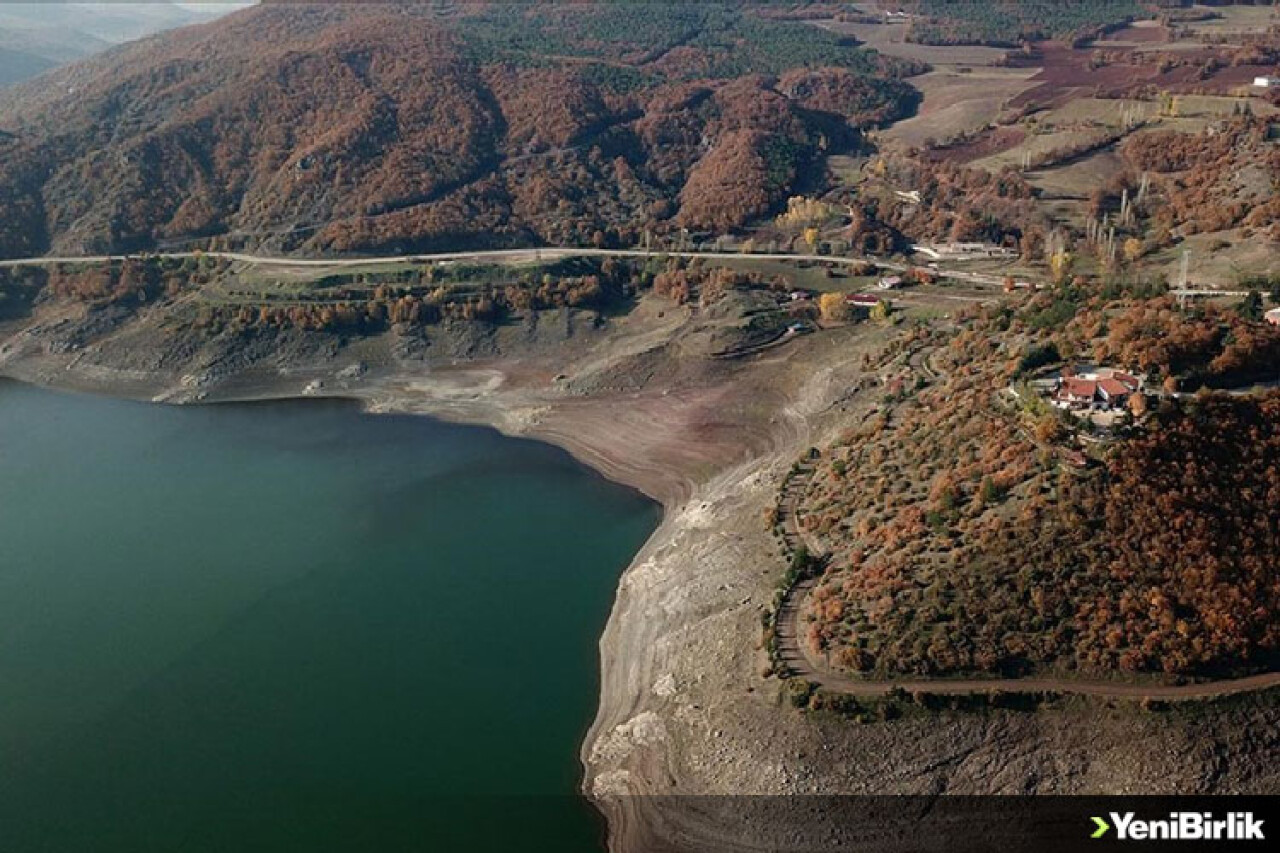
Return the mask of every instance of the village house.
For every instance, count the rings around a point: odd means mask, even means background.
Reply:
[[[881,289],[895,289],[900,288],[903,284],[903,278],[900,276],[890,276],[879,279],[877,286]]]
[[[1275,308],[1268,311],[1263,315],[1266,322],[1274,326],[1280,326],[1280,308]]]
[[[1131,396],[1141,390],[1142,379],[1125,372],[1107,368],[1096,371],[1061,377],[1055,384],[1052,396],[1053,404],[1059,408],[1071,410],[1110,411],[1125,406]]]
[[[1096,381],[1071,377],[1060,380],[1053,394],[1055,404],[1062,408],[1085,408],[1091,406],[1097,397],[1097,385]]]
[[[846,296],[846,303],[853,307],[869,309],[875,306],[881,301],[882,297],[869,293],[851,293]]]
[[[856,316],[868,317],[878,306],[883,305],[886,310],[891,310],[891,302],[884,296],[873,293],[855,293],[846,295],[846,304]]]
[[[946,244],[917,244],[912,247],[914,251],[935,260],[974,260],[988,258],[1016,258],[1017,252],[1010,248],[989,243],[975,242],[951,242]]]

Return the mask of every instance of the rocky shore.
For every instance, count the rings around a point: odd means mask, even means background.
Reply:
[[[1207,705],[1191,713],[1154,714],[1104,703],[1083,703],[1055,712],[945,712],[861,725],[786,708],[760,648],[761,621],[784,567],[764,518],[790,465],[810,446],[820,444],[875,401],[872,391],[859,391],[863,354],[883,346],[893,330],[873,327],[837,329],[734,363],[706,357],[722,345],[726,319],[647,298],[628,315],[605,323],[562,311],[499,330],[440,329],[423,339],[387,335],[354,341],[296,334],[196,342],[166,334],[162,311],[111,321],[49,312],[0,328],[0,375],[45,385],[174,403],[326,395],[356,398],[374,412],[408,412],[485,425],[560,445],[590,466],[663,502],[665,519],[623,576],[601,645],[602,689],[598,715],[583,745],[584,791],[607,816],[612,851],[813,850],[872,843],[879,849],[921,849],[918,838],[817,820],[805,797],[829,794],[1264,793],[1280,792],[1280,709],[1267,694]]]

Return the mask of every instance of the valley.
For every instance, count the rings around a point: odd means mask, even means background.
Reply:
[[[56,71],[0,95],[0,375],[41,386],[179,406],[311,397],[355,400],[367,414],[427,416],[545,442],[662,504],[663,518],[620,579],[600,644],[599,709],[581,745],[582,791],[606,817],[611,851],[915,849],[907,824],[830,825],[805,804],[826,795],[914,797],[1139,794],[1268,795],[1280,790],[1280,590],[1275,571],[1280,460],[1280,108],[1276,89],[1253,83],[1280,63],[1280,20],[1270,8],[1235,5],[1156,7],[1140,3],[916,3],[720,5],[264,5]]]

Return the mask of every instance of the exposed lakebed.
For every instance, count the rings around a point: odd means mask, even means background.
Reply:
[[[354,405],[323,401],[175,408],[57,393],[0,382],[0,820],[7,850],[423,850],[586,851],[600,848],[600,826],[576,792],[581,771],[576,754],[595,704],[599,681],[597,647],[620,572],[657,524],[659,508],[638,494],[608,482],[552,447],[420,418],[362,415]]]

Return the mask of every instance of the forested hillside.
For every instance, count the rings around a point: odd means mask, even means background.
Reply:
[[[1137,172],[1153,174],[1163,203],[1156,207],[1151,225],[1166,232],[1177,228],[1183,233],[1211,232],[1242,226],[1263,229],[1280,219],[1280,196],[1273,188],[1280,185],[1280,149],[1270,137],[1272,124],[1266,120],[1244,115],[1210,132],[1191,134],[1164,131],[1132,137],[1122,148],[1123,155]]]
[[[223,245],[307,251],[417,250],[543,243],[635,244],[646,231],[727,230],[767,213],[791,192],[802,170],[817,158],[858,144],[858,129],[893,119],[913,109],[916,93],[901,78],[922,69],[863,50],[846,39],[799,22],[759,18],[748,8],[635,4],[459,6],[442,11],[425,5],[265,6],[140,43],[5,93],[0,104],[0,256],[184,246],[215,237]]]
[[[1070,42],[1092,38],[1107,30],[1147,14],[1143,5],[1135,0],[1070,0],[1063,2],[1048,0],[920,0],[910,7],[922,17],[911,22],[908,40],[926,44],[977,44],[1000,47],[1013,47],[1024,41],[1058,39]]]
[[[1003,309],[964,316],[959,333],[944,338],[920,329],[903,338],[905,348],[936,347],[930,361],[943,379],[896,390],[897,397],[822,453],[802,505],[802,525],[832,556],[810,601],[805,641],[839,669],[870,675],[1040,672],[1226,674],[1272,667],[1280,648],[1275,612],[1280,603],[1274,556],[1279,545],[1273,511],[1280,494],[1280,394],[1162,396],[1143,420],[1109,445],[1072,442],[1070,423],[1024,387],[1020,402],[1000,389],[1045,338],[1032,330],[1047,296],[1017,315]],[[1278,333],[1255,320],[1220,331],[1217,316],[1205,313],[1194,325],[1238,352],[1214,358],[1212,348],[1168,357],[1161,341],[1174,337],[1154,323],[1173,309],[1166,299],[1133,299],[1107,332],[1105,317],[1119,304],[1095,298],[1080,314],[1095,320],[1051,336],[1055,348],[1138,362],[1146,369],[1198,371],[1198,363],[1270,364],[1273,377]],[[1167,346],[1176,351],[1192,333],[1183,332]],[[1098,457],[1086,465],[1081,445]]]

